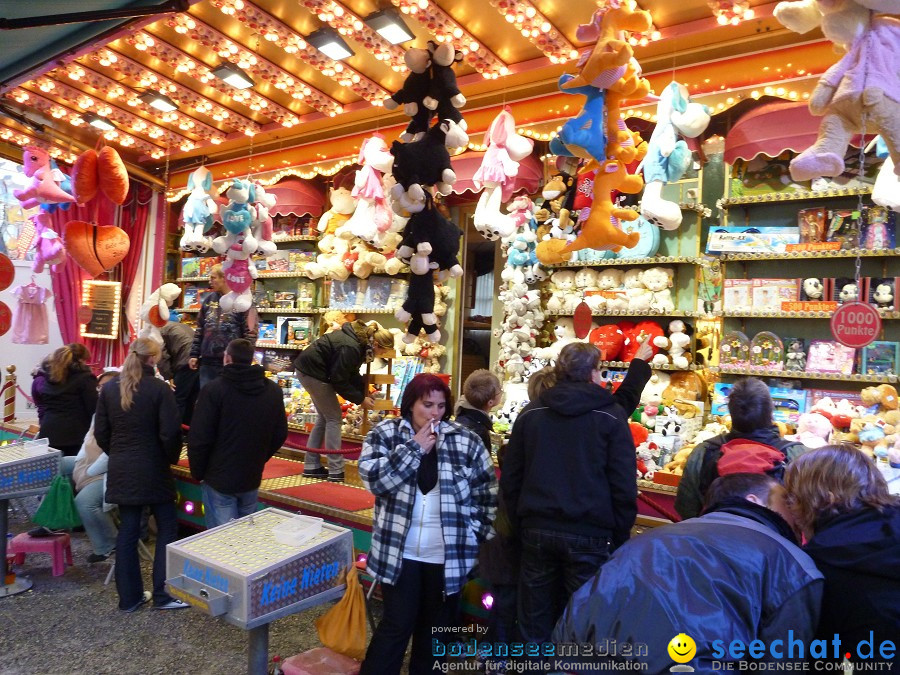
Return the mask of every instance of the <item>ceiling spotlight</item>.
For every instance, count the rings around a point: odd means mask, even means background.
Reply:
[[[339,61],[354,55],[354,53],[339,35],[337,32],[329,28],[322,28],[317,30],[305,38],[307,42],[333,60]]]
[[[151,90],[141,94],[138,98],[146,104],[160,111],[165,113],[174,111],[178,109],[178,105],[168,97],[156,91]]]
[[[211,70],[212,74],[232,86],[239,89],[246,89],[252,87],[255,83],[251,77],[235,64],[226,62]]]
[[[409,29],[398,12],[390,9],[385,9],[371,14],[363,20],[367,25],[392,44],[399,44],[414,39],[414,35]]]
[[[114,130],[116,127],[111,121],[104,117],[93,113],[85,113],[80,116],[85,122],[94,127],[101,130],[106,131]]]

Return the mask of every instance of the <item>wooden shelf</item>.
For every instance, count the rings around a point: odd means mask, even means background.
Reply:
[[[830,319],[834,312],[822,311],[808,311],[792,312],[770,311],[745,311],[741,312],[723,311],[719,315],[726,318],[765,318],[788,319]],[[896,319],[900,319],[900,311],[878,309],[882,319],[889,320]]]
[[[180,313],[198,313],[200,310],[200,308],[175,308],[175,312],[176,311]]]
[[[721,200],[718,205],[725,209],[734,206],[781,202],[800,201],[818,199],[836,198],[871,194],[872,190],[871,186],[856,188],[838,188],[821,191],[800,191],[777,193],[771,193],[730,198]]]
[[[320,237],[317,235],[295,235],[291,236],[274,238],[271,241],[276,244],[306,241],[317,241]]]
[[[864,382],[889,383],[898,381],[898,376],[894,374],[881,374],[877,375],[859,374],[845,375],[841,374],[790,370],[774,371],[761,367],[750,367],[746,368],[723,366],[709,367],[710,372],[731,375],[747,375],[761,377],[771,377],[826,380],[854,382]]]
[[[257,314],[282,314],[305,315],[315,315],[319,313],[319,309],[302,310],[294,309],[272,308],[257,308]]]
[[[612,258],[599,261],[586,262],[575,262],[561,263],[545,266],[549,268],[577,268],[599,266],[634,265],[680,264],[698,264],[702,261],[697,257],[689,256],[655,256],[653,257],[631,258]]]
[[[308,278],[303,272],[269,272],[260,270],[258,273],[258,280],[274,278]]]
[[[176,283],[203,282],[208,282],[211,278],[208,276],[204,276],[202,277],[198,276],[196,277],[180,277],[175,279]]]
[[[704,370],[704,367],[691,363],[687,369],[682,368],[678,368],[671,364],[667,364],[662,366],[650,366],[654,370],[683,371],[691,371]],[[630,365],[630,362],[618,361],[600,361],[599,365],[609,368],[627,369]]]
[[[663,312],[651,310],[638,311],[620,310],[614,311],[595,311],[590,314],[594,316],[626,317],[649,316],[694,317],[700,315],[697,312],[676,310],[671,312]],[[551,312],[545,310],[545,316],[573,316],[575,312]]]
[[[867,249],[852,249],[833,251],[800,251],[780,253],[721,253],[720,259],[726,261],[754,261],[804,259],[817,259],[826,260],[831,258],[880,257],[900,257],[900,248],[871,250]]]
[[[318,313],[325,313],[329,311],[339,311],[347,313],[362,314],[394,314],[400,307],[394,308],[348,308],[322,307],[317,310]]]
[[[256,348],[273,349],[298,350],[305,349],[309,344],[281,344],[272,342],[256,340]]]

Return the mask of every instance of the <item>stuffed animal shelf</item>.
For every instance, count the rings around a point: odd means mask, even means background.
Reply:
[[[844,170],[844,156],[853,135],[861,132],[878,133],[884,138],[894,165],[894,173],[900,176],[900,71],[897,46],[900,42],[900,18],[886,14],[900,14],[900,0],[797,0],[778,3],[773,14],[781,24],[795,32],[804,33],[818,27],[845,55],[821,76],[809,102],[810,113],[823,117],[815,144],[793,159],[790,165],[791,177],[796,181],[805,181],[824,176],[839,176]]]
[[[188,196],[182,211],[182,219],[184,226],[184,233],[180,241],[180,249],[187,251],[197,251],[204,254],[211,246],[213,241],[205,234],[213,227],[214,217],[218,210],[218,205],[211,193],[213,185],[212,173],[202,165],[189,175],[187,186],[191,191]]]

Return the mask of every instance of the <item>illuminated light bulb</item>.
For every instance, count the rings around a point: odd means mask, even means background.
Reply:
[[[746,10],[743,15],[743,19],[745,20],[749,20],[754,18],[755,14],[754,10],[752,8]]]
[[[774,94],[774,90],[773,87],[769,86],[764,88],[764,92],[766,95],[770,95],[770,96]]]
[[[778,87],[775,91],[778,96],[782,96],[785,94],[785,90],[784,87]]]
[[[753,90],[750,95],[755,100],[760,98],[760,92],[757,90]]]
[[[479,43],[473,41],[468,44],[469,49],[473,52],[477,52],[478,51],[480,47]]]
[[[660,40],[661,39],[661,35],[660,31],[656,30],[651,33],[651,40],[656,41]]]
[[[507,14],[506,13],[505,18],[507,22],[511,23],[515,22],[515,15],[511,14]]]
[[[734,99],[733,97],[729,97],[725,100],[728,105],[732,105],[734,103]]]
[[[723,14],[722,14],[717,17],[717,23],[721,25],[726,25],[729,23],[729,19]]]
[[[799,94],[795,91],[790,91],[788,95],[788,97],[792,100],[797,100]]]

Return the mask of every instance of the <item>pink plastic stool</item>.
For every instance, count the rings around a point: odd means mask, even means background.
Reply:
[[[49,553],[52,557],[52,576],[60,576],[64,574],[66,565],[72,566],[73,562],[70,539],[69,535],[64,533],[45,537],[32,537],[26,533],[22,533],[13,538],[8,547],[8,552],[15,555],[15,564],[20,566],[24,563],[26,553]]]
[[[283,661],[282,667],[285,675],[358,675],[361,664],[349,657],[337,653],[326,647],[319,647],[291,657]]]

